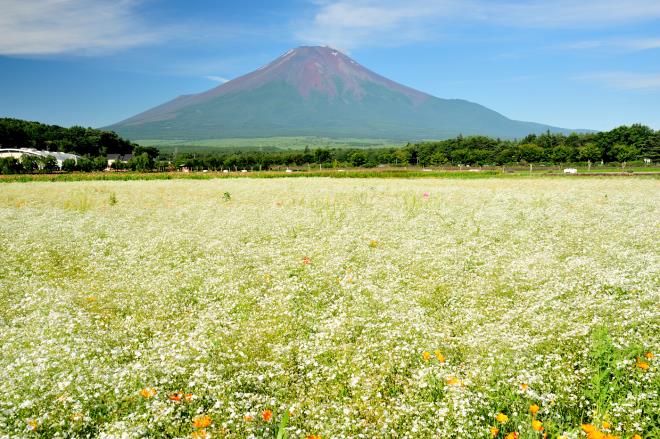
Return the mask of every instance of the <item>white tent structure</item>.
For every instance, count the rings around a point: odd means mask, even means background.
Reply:
[[[54,152],[39,150],[32,148],[0,148],[0,158],[13,157],[19,159],[24,155],[32,155],[38,157],[54,156],[59,167],[61,170],[64,160],[71,159],[77,161],[79,156],[73,154],[58,152]]]

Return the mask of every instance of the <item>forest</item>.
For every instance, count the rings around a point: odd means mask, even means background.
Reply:
[[[115,162],[114,168],[145,172],[154,170],[165,171],[186,167],[193,170],[238,170],[242,169],[265,170],[291,166],[354,167],[375,167],[380,165],[401,166],[487,166],[536,164],[543,165],[563,165],[577,163],[620,163],[649,161],[655,163],[660,162],[660,132],[643,125],[621,126],[610,131],[587,133],[557,134],[549,132],[539,135],[531,134],[521,139],[498,139],[482,136],[457,137],[449,140],[411,142],[402,147],[360,148],[316,148],[312,144],[301,150],[254,151],[227,148],[212,152],[199,153],[191,150],[175,153],[161,153],[157,147],[143,147],[120,137],[115,132],[75,126],[70,128],[6,118],[0,120],[0,148],[31,148],[77,154],[83,158],[64,162],[62,171],[99,171],[106,168],[106,154],[134,154],[128,162]],[[25,165],[16,159],[0,158],[0,173],[45,172],[53,171],[51,167],[37,167],[27,159]]]

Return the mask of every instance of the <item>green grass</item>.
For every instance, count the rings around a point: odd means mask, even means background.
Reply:
[[[190,152],[207,153],[226,150],[237,151],[248,151],[261,150],[265,151],[292,150],[301,150],[307,147],[314,149],[319,148],[366,148],[399,147],[404,145],[405,143],[383,139],[360,139],[356,138],[338,139],[322,137],[269,137],[265,138],[239,138],[195,140],[169,140],[147,139],[135,140],[135,142],[143,146],[157,146],[163,153],[184,152]]]
[[[500,168],[493,167],[488,170],[483,170],[478,172],[470,171],[437,169],[425,170],[418,168],[356,168],[312,170],[299,170],[289,173],[282,171],[251,171],[246,173],[236,172],[223,173],[219,172],[152,172],[148,173],[130,172],[110,172],[43,174],[30,174],[0,175],[0,183],[25,182],[98,181],[168,180],[182,179],[201,180],[236,178],[290,178],[313,177],[346,178],[429,178],[464,179],[507,178],[535,178],[551,176],[558,178],[598,177],[602,174],[618,174],[622,177],[651,178],[660,178],[660,168],[631,168],[622,173],[617,168],[605,168],[589,172],[585,169],[580,169],[578,175],[564,175],[559,169],[536,169],[531,173],[523,168],[508,168],[504,171]]]

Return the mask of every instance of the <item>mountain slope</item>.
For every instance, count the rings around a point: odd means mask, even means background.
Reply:
[[[132,139],[192,139],[289,136],[308,136],[413,139],[446,138],[458,135],[480,134],[507,138],[522,137],[530,133],[570,131],[535,123],[515,121],[485,107],[468,101],[440,99],[394,82],[365,68],[344,54],[327,47],[301,47],[288,52],[266,66],[203,93],[183,96],[118,123],[108,128]]]

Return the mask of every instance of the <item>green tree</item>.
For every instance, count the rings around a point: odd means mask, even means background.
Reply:
[[[634,147],[634,146],[622,144],[617,144],[612,147],[611,152],[614,157],[619,162],[624,164],[629,161],[634,160],[639,155],[640,151],[639,149]]]
[[[128,165],[130,169],[140,172],[145,172],[153,169],[154,165],[153,161],[147,153],[143,153],[133,157],[129,160]],[[194,165],[196,164],[192,164],[194,168],[198,167]]]
[[[314,159],[315,163],[319,164],[326,163],[330,162],[332,160],[332,156],[330,150],[326,149],[317,149],[315,150],[314,151]]]
[[[53,172],[59,169],[57,161],[55,157],[50,155],[43,157],[40,158],[40,166],[43,171],[48,172]]]
[[[539,146],[535,144],[529,143],[531,144],[523,144],[518,147],[520,155],[520,160],[524,161],[528,163],[538,163],[542,161],[544,157],[544,149]]]
[[[16,158],[12,157],[6,157],[4,158],[0,158],[0,174],[17,174],[22,171],[22,167],[20,163]]]
[[[551,160],[556,163],[566,163],[574,161],[576,154],[576,149],[568,144],[555,146],[551,151],[550,156]]]
[[[39,167],[39,160],[37,157],[30,154],[22,154],[20,161],[21,165],[24,171],[29,173],[36,171]]]
[[[603,155],[602,149],[598,147],[595,143],[589,142],[584,145],[578,149],[578,155],[580,160],[585,161],[591,161],[593,162],[601,160]]]
[[[62,170],[67,172],[71,172],[75,171],[77,167],[76,160],[72,159],[65,159],[62,164]]]

